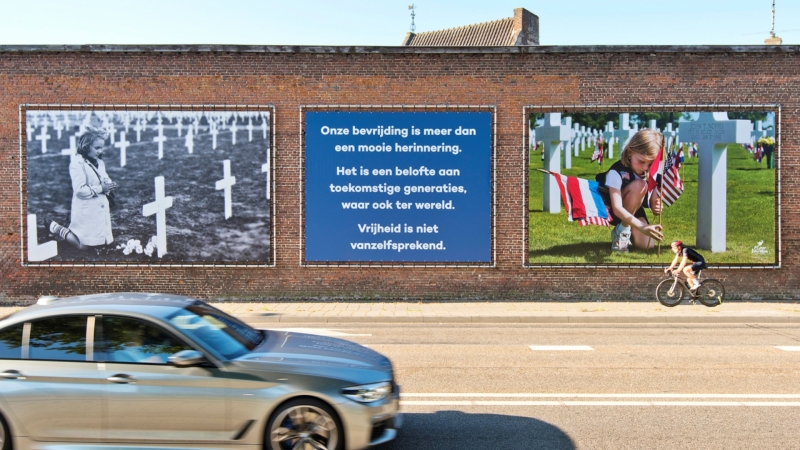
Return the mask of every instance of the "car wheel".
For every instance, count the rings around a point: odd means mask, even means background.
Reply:
[[[8,427],[3,417],[0,415],[0,450],[8,450],[12,449],[12,440],[10,432]]]
[[[306,449],[325,450],[342,450],[344,446],[344,437],[341,423],[331,407],[320,401],[309,398],[303,398],[283,403],[271,417],[268,423],[265,439],[265,449],[276,450]]]

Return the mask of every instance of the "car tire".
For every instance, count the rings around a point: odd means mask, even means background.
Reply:
[[[0,414],[0,441],[3,443],[0,446],[0,450],[10,450],[13,448],[11,435],[10,430],[3,416]]]
[[[344,450],[344,434],[342,425],[337,415],[330,406],[318,400],[311,398],[300,398],[283,403],[272,415],[267,423],[264,450],[289,450],[295,447],[303,439],[315,448],[324,448],[330,450]]]

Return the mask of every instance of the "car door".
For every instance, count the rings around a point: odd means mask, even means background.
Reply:
[[[169,356],[180,351],[194,349],[183,340],[156,324],[137,318],[104,315],[97,317],[96,335],[98,358],[103,360],[108,391],[107,437],[110,442],[153,443],[218,442],[231,440],[234,434],[229,425],[229,404],[224,373],[214,366],[177,367],[168,363]]]
[[[101,414],[106,381],[100,375],[92,353],[91,332],[87,338],[87,315],[68,315],[50,317],[12,326],[0,331],[0,341],[4,342],[4,349],[0,358],[0,389],[5,405],[24,429],[18,432],[39,441],[71,441],[90,442],[100,440],[102,427]],[[92,317],[90,326],[94,325]]]

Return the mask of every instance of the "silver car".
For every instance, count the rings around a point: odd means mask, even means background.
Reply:
[[[258,330],[200,301],[171,295],[127,293],[84,296],[62,299],[46,298],[0,322],[0,414],[2,418],[2,449],[221,448],[283,450],[294,449],[359,449],[393,440],[400,425],[399,388],[394,380],[391,361],[379,353],[348,341],[303,333]]]

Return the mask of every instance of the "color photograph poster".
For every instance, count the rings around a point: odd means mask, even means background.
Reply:
[[[23,139],[26,233],[23,253],[27,263],[54,264],[255,264],[271,264],[271,107],[245,111],[217,109],[154,110],[128,109],[41,109],[23,108]]]
[[[702,254],[709,266],[775,266],[778,262],[776,168],[779,153],[775,110],[758,110],[638,112],[625,110],[599,113],[575,113],[528,109],[528,230],[528,265],[586,265],[623,264],[668,265],[674,256],[669,244],[677,239]],[[624,216],[637,218],[642,226],[660,224],[663,235],[660,253],[656,241],[632,226],[627,248],[620,250],[620,232],[625,230]],[[648,160],[649,168],[644,172],[621,161],[632,156],[634,161]],[[661,214],[655,216],[652,202],[654,197],[660,199]],[[620,199],[616,211],[611,193],[615,186]],[[652,144],[663,141],[663,151]],[[627,145],[632,148],[622,156]]]

